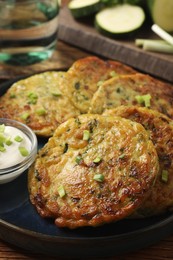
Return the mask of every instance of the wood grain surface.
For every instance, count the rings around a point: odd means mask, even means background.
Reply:
[[[173,258],[173,236],[171,236],[157,244],[145,249],[138,251],[130,253],[127,256],[126,254],[109,258],[101,258],[104,260],[169,260],[167,259],[172,260]],[[33,253],[23,249],[16,247],[5,242],[0,240],[0,260],[19,260],[29,259],[34,260],[38,259],[47,260],[64,260],[64,258],[59,258],[55,257],[47,256],[40,254]],[[70,256],[69,257],[70,260],[73,260]],[[98,257],[97,259],[93,259],[93,260],[98,260]],[[90,260],[92,260],[92,259],[91,257]],[[82,260],[86,258],[81,259]]]
[[[51,59],[38,64],[33,66],[21,67],[16,68],[16,67],[9,66],[5,65],[1,65],[0,69],[1,81],[4,81],[5,79],[9,79],[18,75],[24,75],[49,69],[57,69],[63,67],[67,67],[71,65],[75,60],[92,54],[82,50],[78,48],[73,47],[69,45],[59,41],[57,47],[57,49]],[[139,251],[130,253],[123,255],[110,258],[103,258],[109,260],[135,260],[133,259],[142,260],[165,260],[169,259],[173,260],[173,235],[164,239],[158,243],[148,248],[143,249]],[[0,260],[4,260],[35,259],[43,259],[52,260],[56,259],[61,260],[61,258],[47,257],[44,255],[34,253],[17,247],[0,240]]]
[[[2,64],[0,64],[0,78],[1,82],[8,79],[14,78],[17,76],[23,76],[34,73],[41,72],[48,70],[56,70],[60,69],[69,68],[74,61],[80,58],[86,57],[86,56],[90,55],[89,52],[80,50],[78,47],[78,49],[69,45],[64,44],[60,41],[58,41],[57,44],[55,52],[54,52],[52,57],[48,60],[46,60],[36,64],[28,66],[13,66]]]
[[[0,82],[3,82],[9,79],[14,78],[17,76],[27,75],[33,73],[44,71],[51,69],[51,70],[70,67],[75,60],[94,54],[90,51],[87,51],[77,47],[65,43],[61,41],[58,41],[56,50],[53,55],[49,60],[36,64],[32,66],[20,67],[15,67],[7,65],[0,65]],[[108,260],[135,260],[133,259],[140,260],[169,260],[167,259],[173,260],[173,236],[171,235],[157,243],[147,248],[134,252],[122,255],[109,258],[102,258]],[[47,256],[40,254],[33,253],[24,249],[19,248],[4,241],[0,240],[0,260],[17,260],[32,259],[32,260],[39,259],[52,260],[56,259],[61,260],[65,259],[50,257],[52,256]],[[70,257],[69,255],[69,259],[73,259]],[[173,230],[172,229],[172,234],[173,234]]]
[[[59,20],[59,39],[64,41],[75,46],[82,48],[95,54],[100,55],[107,58],[112,58],[145,72],[161,78],[168,81],[173,82],[173,55],[143,51],[143,50],[135,46],[135,38],[120,40],[111,39],[104,36],[97,32],[93,26],[94,22],[94,18],[92,17],[85,19],[74,19],[66,5],[65,4],[63,8],[62,8]],[[151,25],[149,21],[143,28],[135,37],[139,38],[143,38],[152,39],[157,37],[150,29]]]

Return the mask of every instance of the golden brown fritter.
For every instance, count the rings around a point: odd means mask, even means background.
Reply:
[[[156,182],[152,190],[150,197],[144,202],[142,206],[137,212],[139,216],[149,216],[163,213],[168,210],[173,208],[173,121],[166,116],[156,111],[150,109],[137,107],[134,106],[130,107],[125,106],[121,106],[115,109],[105,111],[104,115],[110,116],[120,116],[124,118],[129,119],[135,122],[141,123],[148,132],[153,143],[156,149],[159,159],[159,163],[160,169],[158,177]]]
[[[86,57],[87,58],[80,59],[73,63],[73,64],[70,68],[66,74],[64,78],[64,83],[61,87],[61,91],[70,98],[73,104],[83,113],[87,113],[90,105],[91,100],[93,96],[101,82],[120,74],[128,74],[137,73],[133,69],[121,63],[114,61],[109,60],[105,61],[94,56]]]
[[[30,198],[39,213],[43,217],[50,217],[55,219],[55,224],[60,227],[75,228],[85,226],[96,226],[116,221],[128,216],[138,208],[148,195],[158,173],[158,159],[156,151],[145,130],[142,125],[120,117],[105,117],[101,115],[91,115],[88,114],[79,116],[75,119],[71,119],[60,125],[44,147],[40,150],[35,162],[29,170],[29,188]]]
[[[74,117],[80,114],[79,110],[75,108],[68,98],[62,94],[59,87],[64,76],[65,72],[60,72],[52,71],[35,75],[19,81],[12,85],[4,95],[0,99],[0,117],[10,118],[16,120],[20,121],[26,124],[33,129],[36,134],[42,136],[48,137],[52,135],[57,126],[61,123],[65,121],[69,118]]]
[[[162,82],[147,75],[139,73],[134,75],[124,75],[112,78],[113,79],[108,80],[101,85],[96,93],[94,94],[89,111],[91,113],[96,113],[100,114],[106,109],[110,109],[115,108],[121,105],[129,105],[127,106],[133,105],[144,106],[149,107],[162,113],[168,116],[173,119],[173,86]]]

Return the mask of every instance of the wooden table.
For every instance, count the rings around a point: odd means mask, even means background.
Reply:
[[[32,66],[22,67],[15,67],[4,65],[0,65],[0,82],[13,78],[20,75],[25,75],[42,71],[49,69],[56,69],[67,68],[76,60],[80,58],[85,57],[92,54],[59,41],[58,41],[56,50],[53,55],[51,59]],[[173,259],[173,235],[148,248],[126,255],[118,256],[106,259],[125,260],[130,260],[134,259],[143,260],[160,260]],[[0,240],[0,260],[4,260],[11,259],[13,260],[18,259],[33,259],[31,260],[38,259],[59,259],[61,258],[45,257],[44,255],[32,253],[23,249],[18,248],[5,242]]]

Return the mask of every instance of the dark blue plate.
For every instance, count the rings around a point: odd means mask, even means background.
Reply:
[[[115,223],[95,228],[87,227],[74,230],[62,229],[55,226],[53,220],[49,219],[44,219],[39,216],[35,209],[31,204],[29,200],[27,185],[27,170],[25,173],[11,183],[0,185],[0,238],[10,243],[29,250],[51,256],[78,258],[99,257],[109,257],[143,248],[157,242],[172,233],[173,227],[173,215],[170,213],[161,216],[144,219],[133,220],[131,219],[125,219]],[[11,85],[15,81],[10,81],[0,86],[0,94],[2,95]],[[42,147],[47,140],[39,139],[39,147]]]

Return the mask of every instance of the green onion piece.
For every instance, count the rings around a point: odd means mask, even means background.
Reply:
[[[1,124],[0,127],[0,132],[3,133],[4,133],[5,129],[5,125],[3,124]]]
[[[82,158],[79,154],[75,159],[76,163],[79,164],[80,164],[81,160],[82,162]]]
[[[65,196],[66,194],[65,190],[63,186],[64,185],[60,185],[58,188],[58,191],[59,195],[61,198]]]
[[[46,114],[46,110],[43,108],[41,108],[37,110],[36,109],[36,113],[40,116],[42,116]]]
[[[17,142],[22,142],[23,140],[24,139],[20,136],[18,135],[13,139]]]
[[[101,86],[104,82],[105,81],[98,81],[97,83],[97,87]]]
[[[150,107],[150,105],[151,95],[149,94],[145,94],[147,95],[139,95],[135,96],[135,98],[139,104],[143,104],[144,102],[145,106],[146,107]]]
[[[6,142],[6,137],[1,133],[0,134],[0,144],[4,144],[5,140]]]
[[[139,47],[143,47],[143,45],[147,43],[147,44],[151,44],[149,43],[154,44],[157,46],[157,44],[166,44],[164,43],[168,44],[163,40],[159,40],[151,39],[153,40],[138,38],[140,39],[136,39],[135,41],[135,45]]]
[[[104,180],[104,175],[102,174],[95,174],[93,179],[99,182],[103,182]]]
[[[101,159],[100,157],[96,157],[93,161],[94,163],[98,163],[102,160]]]
[[[7,149],[3,146],[0,146],[0,152],[5,152],[6,150]]]
[[[27,97],[29,98],[29,102],[27,103],[32,104],[36,104],[37,103],[38,95],[36,93],[32,92],[30,92]]]
[[[10,96],[10,98],[15,98],[17,96],[13,93],[11,93]]]
[[[122,154],[118,157],[121,159],[125,157],[125,154]]]
[[[163,170],[162,173],[161,177],[162,181],[166,183],[168,180],[168,171],[167,170]]]
[[[25,120],[30,116],[30,114],[26,112],[27,113],[22,114],[21,117],[24,121]]]
[[[173,54],[173,46],[172,46],[169,44],[165,42],[166,43],[161,43],[149,42],[145,41],[147,42],[144,42],[143,47],[144,50],[149,51],[164,53]]]
[[[110,74],[111,77],[113,77],[117,76],[117,73],[115,71],[111,71]]]
[[[6,139],[5,144],[8,146],[12,145],[13,141],[12,143],[11,138],[7,138],[9,139]]]
[[[145,107],[150,107],[150,105],[151,95],[149,94],[145,95],[144,94],[144,99]]]
[[[173,45],[173,37],[159,26],[157,24],[153,24],[151,28],[155,33],[171,45]]]
[[[38,97],[38,95],[36,93],[32,92],[31,92],[27,95],[30,99],[31,98],[37,99]]]
[[[87,140],[85,141],[89,140],[90,136],[90,132],[88,130],[84,130],[83,135],[83,140]]]
[[[29,154],[28,150],[24,147],[20,147],[18,148],[20,153],[23,157],[25,157],[29,155]]]
[[[162,38],[161,40],[159,39],[136,39],[135,41],[135,45],[139,47],[142,47],[144,50],[149,51],[164,53],[173,54],[173,37],[162,29],[157,25],[154,24],[152,27],[152,30]]]
[[[135,98],[139,104],[142,104],[144,102],[143,97],[143,96],[138,95],[136,96],[135,97]]]
[[[62,95],[62,93],[58,92],[52,92],[51,94],[56,97],[58,97]]]

